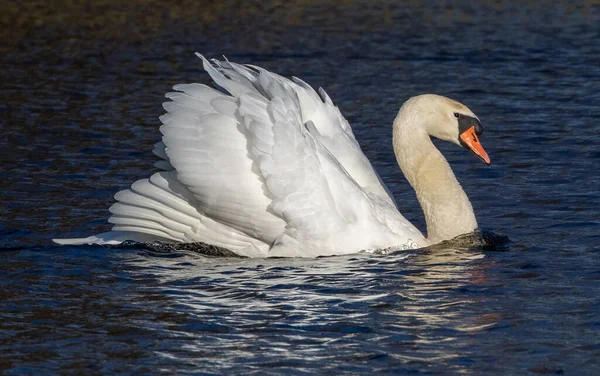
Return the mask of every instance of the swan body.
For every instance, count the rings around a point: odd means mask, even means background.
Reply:
[[[161,160],[154,165],[162,170],[115,195],[116,203],[110,207],[112,231],[80,239],[54,239],[58,244],[117,244],[126,240],[144,241],[203,242],[228,249],[242,256],[253,257],[285,256],[302,257],[351,253],[380,248],[411,249],[427,246],[475,230],[477,225],[471,204],[445,159],[431,141],[430,135],[470,148],[489,164],[489,159],[478,143],[477,135],[481,133],[480,122],[466,106],[441,96],[426,95],[410,98],[401,108],[393,124],[393,144],[399,166],[416,192],[426,218],[428,233],[427,238],[400,213],[393,198],[361,150],[348,123],[324,91],[315,92],[309,85],[297,78],[290,80],[258,67],[214,60],[210,62],[198,54],[211,78],[229,94],[198,84],[176,85],[163,105],[167,113],[160,117],[162,138],[153,151]]]

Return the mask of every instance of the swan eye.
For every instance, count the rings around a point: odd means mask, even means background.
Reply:
[[[454,113],[454,117],[458,119],[460,116],[460,114],[456,112]]]

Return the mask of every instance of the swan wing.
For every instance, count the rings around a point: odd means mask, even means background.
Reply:
[[[224,76],[245,87],[251,85],[254,89],[268,98],[288,96],[297,97],[301,122],[314,124],[315,131],[311,133],[335,158],[353,179],[360,186],[367,192],[378,195],[395,206],[395,200],[363,152],[354,135],[350,125],[323,89],[319,88],[318,93],[307,83],[296,77],[291,80],[257,66],[249,65],[245,66],[229,62],[213,60],[216,65],[216,69]],[[217,81],[223,82],[222,78]]]
[[[335,115],[335,121],[306,115],[305,112],[314,112],[314,102],[301,99],[303,95],[313,95],[308,90],[297,83],[257,67],[250,68],[227,62],[213,61],[214,67],[203,58],[205,69],[209,72],[216,83],[225,88],[230,86],[228,79],[240,84],[251,85],[255,90],[238,90],[239,118],[246,135],[248,154],[253,161],[253,169],[261,174],[267,196],[273,200],[268,209],[286,222],[285,230],[275,241],[269,254],[290,256],[294,255],[309,256],[347,252],[407,242],[406,237],[416,233],[416,239],[422,235],[397,211],[393,202],[379,183],[377,176],[355,140],[347,123],[332,105],[323,108],[336,111],[325,116]],[[378,184],[363,184],[370,179]],[[337,158],[346,160],[346,166]],[[327,104],[318,98],[317,103]],[[355,176],[346,167],[352,168]]]
[[[173,87],[178,91],[165,95],[172,101],[163,103],[167,113],[160,118],[163,123],[160,129],[162,133],[163,152],[158,144],[159,151],[155,154],[167,157],[165,161],[175,169],[177,181],[190,191],[200,214],[269,244],[280,234],[286,223],[267,209],[272,200],[263,191],[263,180],[260,174],[253,170],[253,160],[248,156],[246,135],[242,129],[237,115],[238,103],[236,98],[222,93],[205,85],[195,84],[184,84]],[[234,82],[228,81],[219,83],[238,95],[249,92]]]

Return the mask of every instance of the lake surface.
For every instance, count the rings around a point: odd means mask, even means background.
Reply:
[[[596,1],[538,3],[407,1],[400,9],[391,2],[300,2],[296,4],[220,2],[216,5],[177,7],[152,1],[125,7],[110,1],[99,2],[96,8],[67,2],[50,6],[34,1],[21,6],[6,5],[2,20],[0,130],[0,374],[52,374],[531,374],[599,375],[600,371],[600,4]],[[485,131],[481,139],[493,162],[489,168],[460,147],[438,143],[473,203],[480,228],[509,236],[511,246],[501,252],[456,247],[381,255],[362,254],[314,259],[259,259],[208,258],[192,252],[161,252],[142,247],[54,246],[52,237],[81,237],[105,231],[113,194],[154,172],[152,146],[159,138],[162,95],[177,83],[210,81],[194,51],[210,57],[225,55],[233,61],[260,65],[286,76],[296,75],[316,87],[324,87],[352,125],[359,143],[395,196],[404,215],[424,230],[423,215],[412,191],[396,165],[391,146],[391,124],[401,103],[411,96],[430,92],[446,95],[465,103],[481,118]]]

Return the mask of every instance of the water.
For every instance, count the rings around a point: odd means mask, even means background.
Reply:
[[[66,2],[64,6],[20,9],[5,5],[9,28],[2,30],[0,185],[0,370],[8,375],[61,373],[110,374],[371,374],[599,374],[600,368],[600,225],[599,217],[600,71],[600,8],[596,1],[537,3],[408,1],[401,9],[390,3],[291,5],[261,4],[175,7],[164,4],[124,9],[108,1],[97,12]],[[459,147],[438,143],[472,201],[481,228],[511,237],[509,250],[498,252],[458,247],[382,255],[359,255],[301,260],[208,258],[192,252],[161,252],[144,248],[56,247],[49,242],[52,237],[78,237],[105,231],[112,194],[153,173],[152,143],[157,142],[161,97],[175,83],[208,81],[194,52],[262,66],[325,88],[353,126],[363,149],[390,187],[407,218],[423,228],[425,223],[414,195],[395,164],[390,141],[391,123],[401,102],[413,95],[432,91],[464,102],[480,117],[485,128],[482,141],[492,160],[490,168]]]

